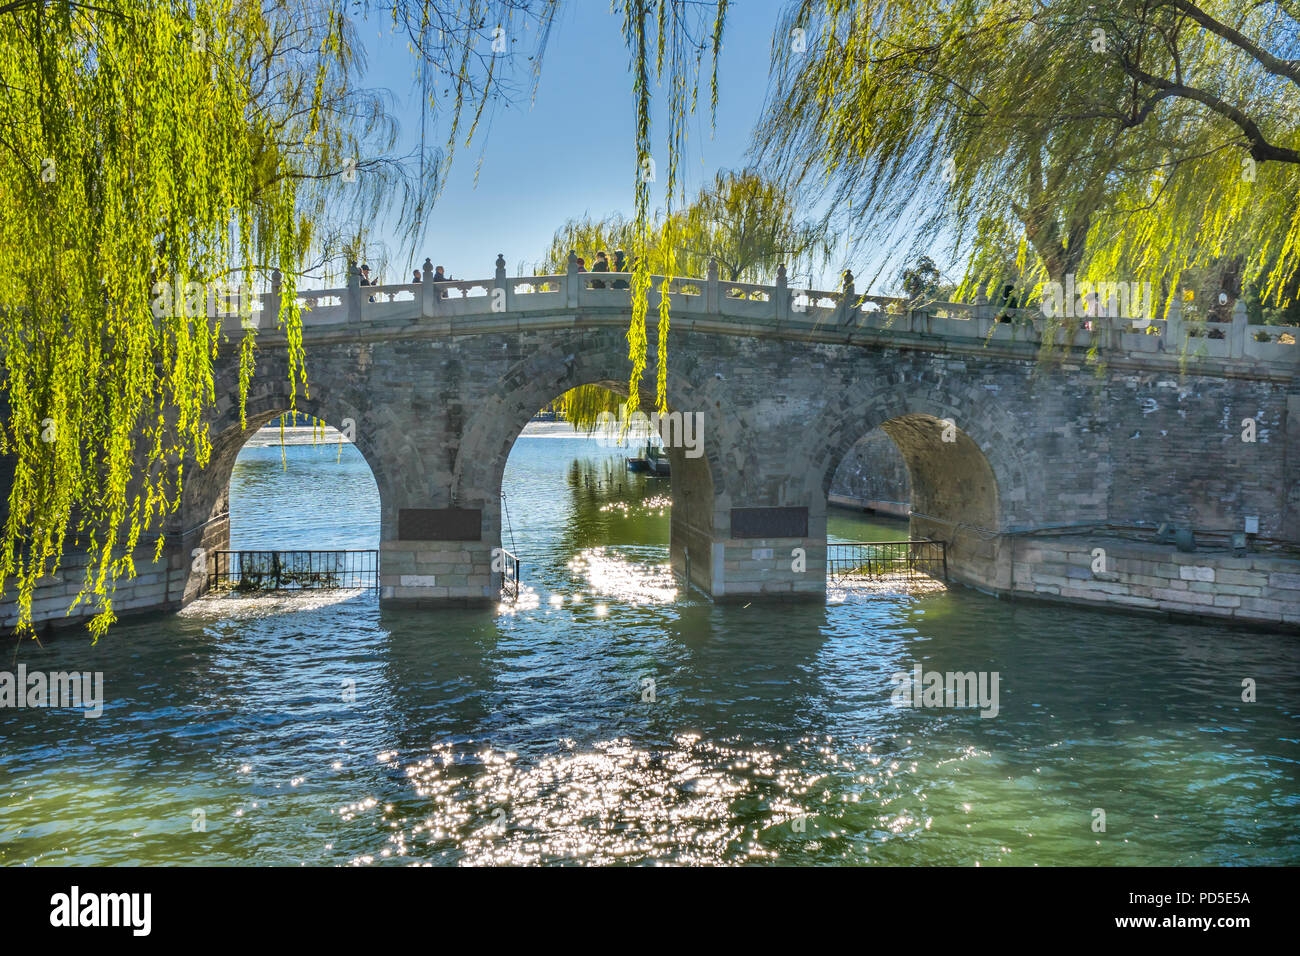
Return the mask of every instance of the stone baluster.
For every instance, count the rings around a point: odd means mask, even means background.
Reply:
[[[272,271],[270,293],[263,297],[263,308],[261,316],[258,322],[261,327],[267,329],[275,329],[282,306],[281,300],[282,280],[282,272],[277,269]]]
[[[778,322],[789,320],[791,310],[791,293],[788,287],[786,268],[784,264],[779,264],[777,268],[776,281],[774,292],[771,298],[775,307],[775,316]]]
[[[566,294],[566,306],[571,309],[579,308],[580,298],[581,275],[578,270],[576,251],[571,250],[566,261],[566,274],[564,282]]]
[[[1166,322],[1162,337],[1162,343],[1165,351],[1173,353],[1181,353],[1184,347],[1185,339],[1185,328],[1182,316],[1182,296],[1176,288],[1171,294],[1170,300],[1166,314]]]
[[[1093,322],[1098,347],[1110,351],[1117,351],[1120,347],[1120,332],[1121,320],[1118,316],[1117,301],[1116,308],[1112,311],[1111,302],[1106,300],[1100,291],[1095,291],[1090,295],[1089,316]]]
[[[347,306],[348,322],[354,324],[360,324],[362,317],[360,273],[355,260],[349,260],[348,267],[347,289],[346,302]]]
[[[707,314],[718,314],[720,310],[719,270],[716,259],[711,258],[707,267],[705,304]]]
[[[837,325],[846,325],[852,322],[855,317],[855,303],[856,297],[854,289],[854,278],[851,270],[846,270],[843,278],[842,297],[838,307]]]
[[[433,281],[434,269],[430,258],[426,258],[423,264],[422,271],[421,289],[419,294],[421,315],[425,317],[432,317],[437,313],[438,294]]]
[[[1233,306],[1231,324],[1228,335],[1229,341],[1229,353],[1231,358],[1241,358],[1245,356],[1248,327],[1248,319],[1244,302],[1239,297]]]
[[[500,311],[495,304],[499,302],[503,304],[504,311],[513,311],[514,304],[513,299],[513,290],[507,278],[506,269],[506,264],[503,253],[499,253],[495,263],[495,288],[503,291],[499,294],[494,293],[493,311]]]
[[[1111,299],[1115,307],[1110,312],[1109,322],[1112,348],[1117,351],[1124,351],[1124,334],[1129,333],[1132,325],[1132,318],[1119,309],[1118,299]]]
[[[996,319],[994,306],[989,300],[983,289],[980,289],[976,296],[975,302],[970,311],[970,317],[975,326],[977,337],[982,340],[986,340]]]

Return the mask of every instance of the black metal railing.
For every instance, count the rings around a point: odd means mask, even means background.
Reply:
[[[501,589],[502,595],[516,601],[519,595],[520,570],[521,564],[517,556],[502,547],[500,551],[501,559]]]
[[[919,577],[923,575],[947,580],[946,550],[944,542],[926,539],[899,541],[838,543],[827,545],[827,582],[840,584],[852,579],[877,579],[889,576]]]
[[[379,585],[379,552],[375,550],[335,550],[331,551],[214,551],[209,556],[209,586],[215,590],[251,591],[315,589],[377,589]]]

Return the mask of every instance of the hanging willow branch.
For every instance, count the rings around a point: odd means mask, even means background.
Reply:
[[[1227,261],[1257,280],[1268,303],[1285,307],[1295,300],[1300,244],[1300,130],[1295,121],[1300,95],[1295,62],[1297,19],[1294,4],[1239,4],[1226,0],[985,0],[935,5],[924,0],[796,0],[774,34],[775,85],[757,140],[768,173],[808,187],[834,218],[890,257],[947,251],[967,269],[961,292],[995,295],[1005,282],[1022,287],[1066,278],[1145,279],[1166,298],[1189,274]]]
[[[670,319],[670,288],[676,267],[675,252],[678,237],[672,208],[680,193],[679,161],[686,144],[687,120],[696,107],[701,63],[707,49],[711,59],[711,116],[717,109],[717,70],[728,0],[717,0],[713,6],[687,0],[623,0],[624,32],[630,55],[636,113],[635,155],[637,159],[635,193],[635,261],[631,285],[632,315],[628,333],[630,372],[627,404],[629,413],[639,408],[641,384],[647,361],[646,321],[653,266],[648,252],[654,246],[661,251],[663,259],[657,334],[656,408],[661,412],[667,409],[667,348]],[[650,184],[657,181],[660,167],[651,149],[651,39],[648,22],[653,15],[657,26],[654,42],[654,76],[668,87],[668,125],[665,154],[667,173],[665,188],[666,213],[659,242],[652,235]],[[713,14],[707,41],[695,40],[701,16],[711,8]]]
[[[158,310],[154,284],[198,283],[202,289],[227,278],[229,262],[270,263],[285,272],[284,309],[276,321],[288,336],[292,387],[305,387],[293,277],[298,231],[294,182],[274,148],[274,131],[249,110],[251,73],[241,40],[265,28],[257,6],[221,0],[190,3],[139,0],[90,6],[57,2],[15,7],[0,17],[0,186],[0,241],[10,262],[0,273],[0,341],[4,414],[0,450],[14,463],[0,550],[0,589],[17,592],[18,629],[30,629],[32,592],[38,579],[57,570],[69,544],[89,558],[79,598],[97,604],[90,628],[96,639],[112,621],[112,582],[135,573],[130,552],[178,504],[183,460],[206,464],[210,449],[202,414],[213,402],[212,364],[220,340],[219,319],[184,299]],[[244,382],[251,371],[251,339],[245,341]]]
[[[236,0],[48,0],[0,5],[0,235],[10,261],[0,273],[0,448],[13,472],[0,547],[0,592],[18,608],[18,630],[29,633],[36,582],[60,569],[69,549],[86,556],[85,578],[76,601],[94,605],[91,633],[97,639],[114,619],[111,595],[116,581],[133,575],[136,546],[151,539],[155,561],[163,554],[162,524],[178,507],[186,468],[203,468],[211,451],[204,418],[216,402],[212,368],[222,336],[217,310],[189,304],[191,283],[200,302],[212,301],[212,283],[257,286],[274,268],[282,272],[281,314],[263,319],[286,336],[292,401],[307,393],[300,322],[294,299],[297,277],[365,247],[364,228],[382,206],[401,208],[416,235],[446,162],[427,164],[421,148],[418,177],[389,155],[397,133],[383,93],[361,90],[352,82],[364,66],[345,3],[289,0],[264,5]],[[666,158],[670,204],[703,53],[711,49],[715,69],[726,2],[626,0],[625,19],[637,82],[638,235],[648,243],[651,181],[638,161],[650,158],[651,45],[656,79],[667,78],[672,111]],[[457,96],[441,110],[451,129],[445,161],[460,130],[472,131],[501,83],[495,59],[481,55],[485,34],[517,14],[536,26],[537,60],[556,7],[553,0],[376,1],[411,38],[420,61],[452,82]],[[629,334],[635,403],[645,362],[649,257],[640,255],[634,290],[639,309]],[[255,370],[256,340],[252,331],[239,339],[239,408]],[[666,400],[667,295],[659,315],[658,402]],[[711,45],[689,38],[701,10],[715,10]],[[173,299],[159,312],[158,288],[185,290]],[[357,173],[350,192],[339,186],[343,173]],[[660,26],[653,40],[646,32],[650,15]]]

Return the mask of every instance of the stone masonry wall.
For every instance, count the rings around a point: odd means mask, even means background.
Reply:
[[[1014,558],[1014,593],[1084,604],[1102,603],[1127,608],[1266,625],[1286,624],[1291,629],[1300,629],[1300,561],[1256,553],[1238,557],[1225,553],[1183,553],[1166,546],[1089,536],[1022,539],[1016,543]]]
[[[764,332],[729,334],[690,321],[675,322],[669,339],[669,407],[702,416],[704,456],[674,476],[673,566],[680,575],[689,554],[692,580],[720,599],[824,596],[824,544],[828,498],[856,447],[886,449],[874,435],[889,434],[908,469],[915,532],[946,540],[958,579],[994,591],[1117,604],[1149,610],[1218,606],[1238,618],[1288,623],[1300,599],[1284,556],[1265,566],[1234,567],[1205,552],[1188,556],[1192,564],[1215,567],[1216,581],[1168,577],[1186,588],[1152,583],[1165,576],[1141,565],[1114,569],[1134,579],[1124,582],[1078,578],[1055,572],[1075,564],[1044,549],[1042,533],[1106,536],[1105,526],[1153,527],[1158,523],[1220,535],[1259,522],[1255,550],[1270,542],[1300,548],[1300,385],[1239,369],[1215,375],[1143,370],[1121,360],[1103,370],[1077,365],[1042,366],[1031,346],[997,344],[971,351],[800,339]],[[502,315],[499,327],[457,331],[451,318],[313,333],[305,345],[311,395],[297,406],[337,427],[352,419],[356,444],[375,474],[381,501],[381,573],[387,599],[429,603],[493,602],[500,578],[491,571],[491,550],[501,545],[501,475],[515,438],[533,413],[571,386],[593,383],[627,387],[626,315],[577,312],[561,317]],[[222,502],[233,461],[250,429],[289,407],[284,348],[268,339],[261,346],[245,425],[239,424],[236,357],[224,354],[219,364],[212,461],[201,475],[189,470],[181,531],[165,580],[138,584],[160,608],[198,593],[202,580],[189,570],[191,550],[220,543]],[[400,532],[401,514],[422,509],[477,511],[482,516],[466,540],[406,540]],[[807,534],[733,537],[730,517],[738,510],[802,511]],[[1166,550],[1133,561],[1182,567]],[[806,567],[793,567],[793,548],[804,548]],[[1259,588],[1259,593],[1234,594],[1223,587]],[[1232,583],[1227,572],[1249,576],[1249,583]],[[653,349],[647,385],[653,402]],[[1213,593],[1191,585],[1224,585]]]

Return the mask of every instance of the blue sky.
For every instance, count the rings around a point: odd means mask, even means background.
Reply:
[[[556,229],[569,217],[633,212],[636,168],[632,83],[620,20],[602,0],[577,0],[563,5],[548,44],[536,96],[496,110],[484,139],[480,130],[471,149],[459,149],[448,181],[432,214],[426,240],[414,260],[417,266],[426,254],[455,277],[480,278],[491,274],[497,252],[504,253],[510,275],[543,256]],[[716,126],[709,126],[707,79],[701,93],[702,107],[691,120],[683,169],[688,198],[720,169],[745,167],[752,131],[761,114],[768,83],[771,38],[781,4],[764,0],[742,0],[730,10],[719,72],[719,99]],[[358,25],[369,48],[368,85],[389,88],[395,94],[405,148],[413,147],[419,139],[418,85],[405,38],[392,35],[391,25],[379,18]],[[382,281],[405,281],[411,272],[404,252],[386,268]],[[660,108],[652,131],[654,154],[666,153],[664,114]],[[663,206],[666,159],[658,160],[655,202]],[[390,241],[396,230],[380,226],[378,236]],[[441,129],[429,141],[441,144],[446,138]],[[664,90],[655,90],[661,108]]]

